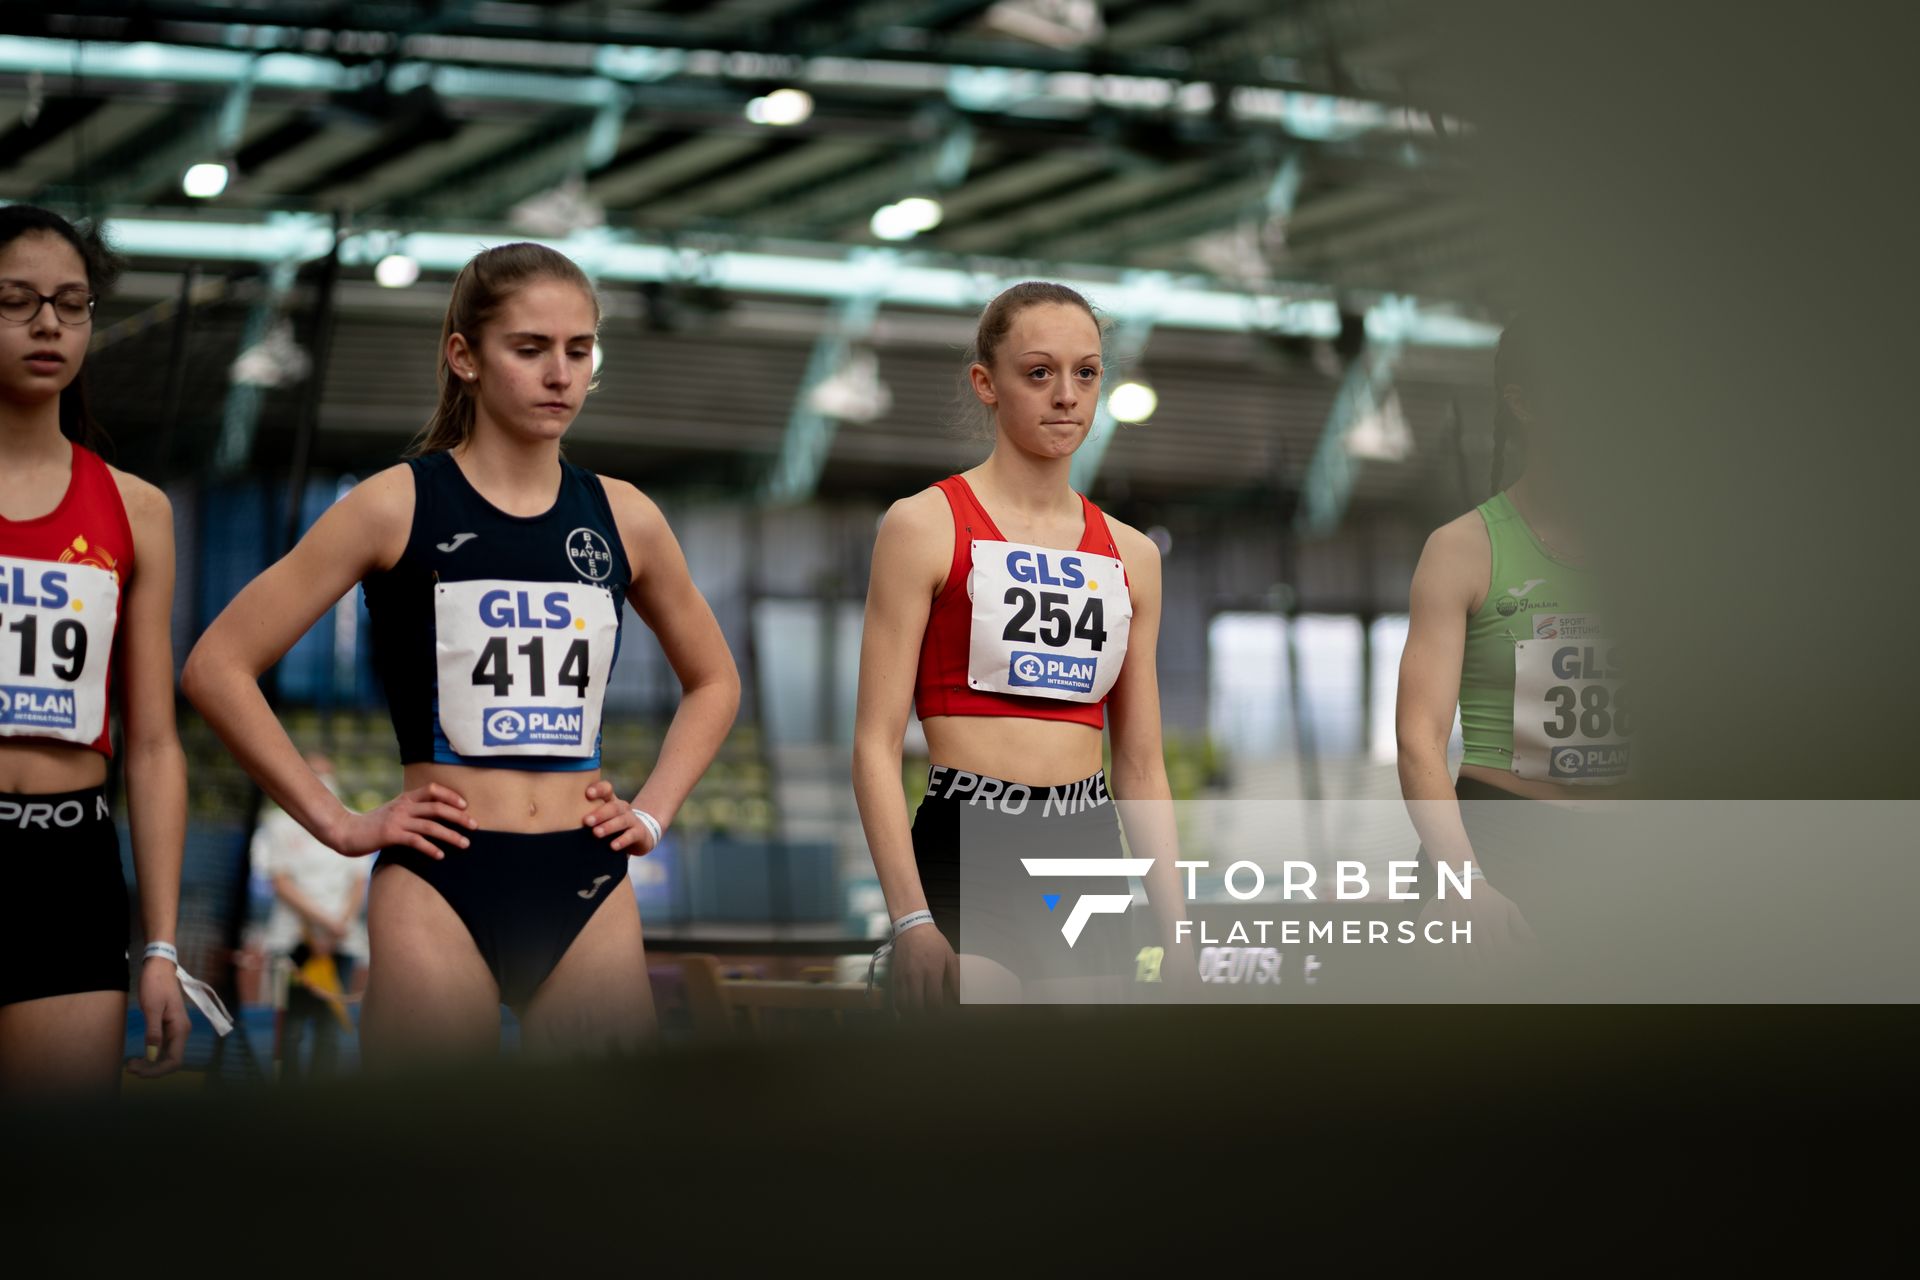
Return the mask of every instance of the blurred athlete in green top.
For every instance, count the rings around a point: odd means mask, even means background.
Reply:
[[[1504,332],[1494,368],[1497,398],[1493,498],[1430,534],[1412,580],[1409,633],[1400,668],[1396,715],[1400,783],[1428,856],[1474,878],[1471,902],[1449,902],[1452,918],[1471,920],[1482,956],[1533,938],[1513,898],[1513,884],[1535,882],[1552,854],[1493,847],[1481,837],[1503,810],[1475,804],[1464,819],[1459,801],[1587,799],[1626,776],[1631,715],[1618,684],[1617,655],[1600,611],[1597,588],[1561,482],[1565,438],[1556,429],[1551,399],[1540,395],[1535,335],[1517,322]],[[1543,836],[1563,805],[1512,811],[1509,819]],[[1448,773],[1446,752],[1457,705],[1465,749],[1457,783]],[[1502,490],[1503,464],[1516,435],[1526,452],[1519,477]]]

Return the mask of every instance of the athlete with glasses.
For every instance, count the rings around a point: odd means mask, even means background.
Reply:
[[[159,489],[102,462],[81,376],[92,330],[95,291],[109,283],[117,265],[97,235],[45,210],[17,205],[0,209],[0,876],[0,896],[16,906],[0,936],[0,1095],[54,1090],[110,1093],[118,1087],[128,991],[128,898],[107,790],[111,694],[121,694],[121,744],[143,930],[149,944],[137,979],[149,1060],[129,1064],[138,1075],[161,1075],[181,1064],[189,1026],[173,947],[186,816],[185,762],[175,728],[170,620],[174,571],[173,524],[168,502]]]

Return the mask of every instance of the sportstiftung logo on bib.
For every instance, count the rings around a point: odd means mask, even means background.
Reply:
[[[508,707],[488,711],[483,720],[483,744],[490,747],[537,746],[579,746],[584,730],[584,713],[579,710],[562,710],[538,707]]]
[[[1093,659],[1065,657],[1030,651],[1014,651],[1010,663],[1009,684],[1018,687],[1037,687],[1076,693],[1090,693],[1094,686],[1096,663]]]
[[[74,729],[77,721],[76,697],[72,692],[22,686],[0,686],[0,724],[52,729]]]
[[[565,547],[568,558],[575,570],[591,581],[605,581],[610,577],[612,566],[611,549],[606,539],[594,530],[583,527],[573,530],[567,537]]]

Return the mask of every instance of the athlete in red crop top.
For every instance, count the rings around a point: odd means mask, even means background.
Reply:
[[[107,790],[110,690],[121,692],[123,758],[144,933],[150,944],[173,945],[186,810],[184,759],[175,730],[170,620],[174,565],[171,512],[159,489],[109,467],[80,442],[96,435],[78,378],[92,332],[93,299],[112,263],[98,239],[42,209],[15,205],[0,210],[0,864],[7,900],[19,904],[0,933],[0,1094],[64,1090],[111,1092],[118,1086],[128,990],[128,898]],[[138,989],[150,1058],[129,1064],[138,1075],[159,1075],[178,1067],[189,1025],[176,963],[159,955],[142,963]]]
[[[890,984],[896,1006],[909,1013],[958,1000],[964,982],[968,1002],[1103,997],[1135,973],[1130,919],[1068,920],[1074,945],[1062,941],[1063,900],[1099,892],[1112,901],[1129,891],[1126,879],[1028,880],[1020,856],[1123,857],[1113,801],[1168,801],[1154,660],[1160,602],[1159,552],[1144,535],[1106,516],[1069,486],[1071,457],[1087,436],[1100,398],[1101,331],[1085,299],[1065,286],[1030,282],[1002,292],[983,312],[969,370],[972,388],[994,422],[995,448],[983,464],[893,505],[876,541],[863,635],[854,759],[854,785],[864,827],[894,925]],[[1145,882],[1167,943],[1181,911],[1169,806],[1159,805],[1128,831],[1133,857],[1153,859]],[[898,790],[909,707],[923,721],[932,769],[931,786],[910,827]],[[1111,709],[1113,788],[1102,770],[1102,729]],[[970,880],[968,936],[960,938],[961,866]]]

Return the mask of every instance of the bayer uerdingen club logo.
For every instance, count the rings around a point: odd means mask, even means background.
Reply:
[[[1145,876],[1155,860],[1150,858],[1021,858],[1022,863],[1029,875],[1040,878]],[[1070,949],[1074,946],[1091,916],[1095,914],[1119,914],[1128,910],[1134,900],[1130,894],[1086,894],[1076,899],[1061,929]],[[1057,906],[1058,895],[1046,895],[1049,912]]]
[[[612,566],[611,549],[606,539],[594,530],[584,527],[573,530],[566,538],[565,550],[571,564],[583,577],[596,582],[605,581],[610,577]]]

